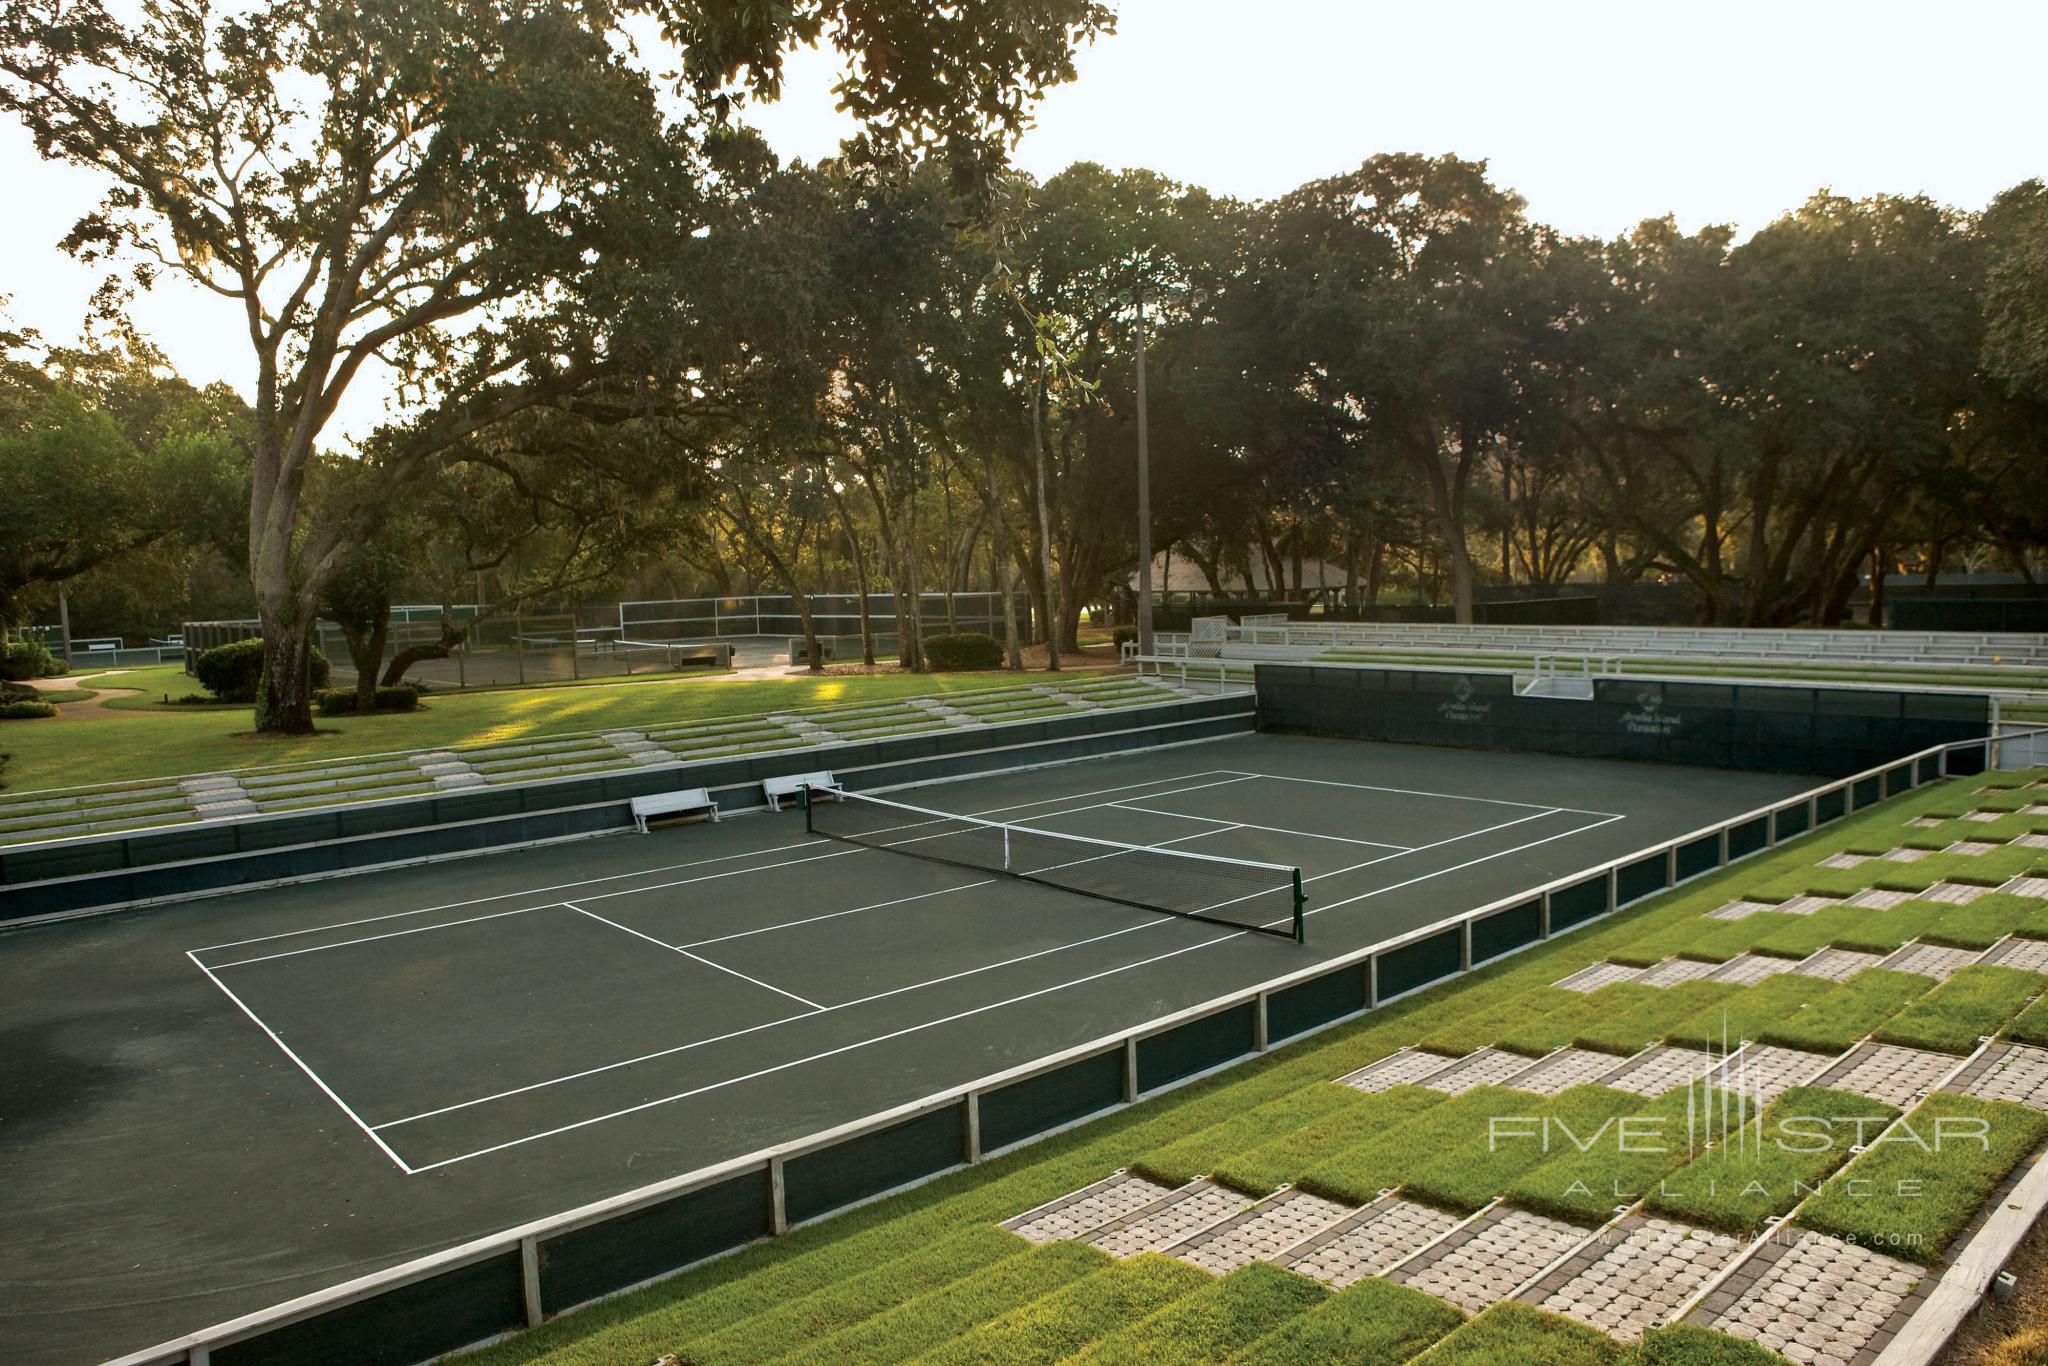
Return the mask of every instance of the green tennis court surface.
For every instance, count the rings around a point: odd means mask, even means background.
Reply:
[[[9,1200],[0,1281],[25,1289],[0,1306],[0,1342],[11,1360],[78,1360],[126,1350],[479,1235],[857,1118],[1295,970],[1806,789],[1798,777],[1259,735],[899,791],[891,799],[1047,832],[1301,870],[1307,944],[808,834],[800,810],[514,852],[34,927],[7,936],[0,986],[16,1004],[0,1126],[0,1162],[36,1205]],[[1097,889],[1188,900],[1199,865],[1109,859]]]

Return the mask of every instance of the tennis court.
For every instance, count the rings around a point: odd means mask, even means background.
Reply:
[[[25,1083],[0,1153],[44,1204],[8,1213],[19,1234],[0,1244],[0,1279],[42,1288],[0,1311],[0,1338],[43,1360],[125,1349],[476,1235],[899,1104],[1295,970],[1803,790],[1802,778],[1258,734],[879,794],[925,812],[850,803],[817,808],[821,825],[954,856],[960,830],[987,856],[987,826],[927,825],[931,812],[1012,824],[1014,869],[1087,884],[1093,895],[808,833],[802,810],[492,855],[37,927],[9,936],[0,981],[22,1004]],[[1293,943],[1291,875],[1283,889],[1271,869],[1300,872],[1306,943]],[[67,1191],[102,1211],[87,1227],[65,1208]],[[1159,914],[1123,902],[1162,901],[1212,919]],[[1063,844],[1059,836],[1145,847],[1133,852]]]

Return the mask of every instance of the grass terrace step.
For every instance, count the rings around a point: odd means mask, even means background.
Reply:
[[[1748,1124],[1662,1179],[1647,1197],[1646,1208],[1729,1234],[1749,1236],[1761,1231],[1767,1221],[1790,1210],[1853,1154],[1852,1150],[1876,1138],[1898,1113],[1894,1107],[1852,1092],[1807,1086],[1790,1088]]]
[[[1708,1086],[1679,1087],[1635,1110],[1630,1127],[1613,1126],[1583,1151],[1574,1144],[1546,1159],[1509,1184],[1505,1193],[1514,1203],[1543,1214],[1591,1226],[1604,1222],[1619,1206],[1630,1205],[1667,1173],[1685,1162],[1707,1142],[1723,1136],[1748,1118],[1747,1103],[1740,1097]]]
[[[1367,1205],[1385,1189],[1401,1186],[1448,1149],[1468,1143],[1477,1134],[1482,1142],[1495,1118],[1530,1114],[1543,1104],[1541,1096],[1497,1086],[1485,1086],[1450,1099],[1349,1149],[1337,1151],[1303,1171],[1297,1183],[1304,1190],[1352,1205]]]
[[[1237,1116],[1179,1140],[1130,1164],[1134,1172],[1174,1188],[1224,1167],[1234,1157],[1278,1135],[1292,1133],[1349,1107],[1359,1093],[1325,1083],[1317,1083],[1247,1114]],[[1249,1193],[1264,1194],[1264,1189]]]
[[[2021,1105],[1952,1094],[1933,1094],[1908,1114],[1900,1126],[1834,1175],[1795,1217],[1803,1227],[1875,1248],[1900,1259],[1931,1265],[1977,1214],[1984,1201],[2014,1167],[2048,1139],[2048,1116]],[[1869,1191],[1899,1191],[1902,1182],[1921,1192],[1912,1199],[1872,1200]],[[1983,1139],[1960,1137],[1964,1125]],[[1944,1136],[1937,1146],[1937,1128]]]
[[[2031,971],[1988,965],[1974,965],[1963,968],[1875,1031],[1877,1041],[1957,1054],[1970,1052],[1981,1038],[1995,1034],[2007,1023],[2021,1015],[2027,1003],[2048,986],[2048,979]]]
[[[955,1337],[911,1360],[940,1366],[1034,1366],[1071,1357],[1133,1321],[1156,1312],[1213,1282],[1208,1273],[1153,1253],[1144,1253],[1088,1276],[1038,1300]]]
[[[11,831],[0,834],[0,842],[21,844],[51,840],[75,838],[88,835],[195,822],[203,818],[196,809],[153,816],[137,816],[124,819],[83,821],[63,825]]]
[[[1453,1331],[1418,1359],[1418,1366],[1604,1366],[1621,1358],[1623,1348],[1602,1332],[1566,1318],[1512,1302],[1495,1305]]]
[[[181,801],[185,799],[184,791],[175,784],[158,784],[147,787],[58,797],[18,797],[0,801],[0,818],[11,820],[31,815],[55,812],[104,810],[112,806],[154,803],[161,801]]]
[[[1400,1086],[1370,1095],[1324,1083],[1342,1101],[1331,1111],[1301,1128],[1276,1136],[1268,1134],[1239,1153],[1217,1159],[1212,1178],[1246,1193],[1261,1195],[1296,1181],[1304,1172],[1333,1153],[1349,1151],[1367,1144],[1447,1100],[1443,1093],[1417,1086]]]
[[[1331,1293],[1317,1281],[1264,1263],[1252,1263],[1200,1288],[1150,1316],[1121,1327],[1071,1359],[1100,1366],[1201,1366],[1254,1342],[1315,1307]]]
[[[278,799],[258,799],[259,811],[268,812],[354,804],[414,796],[430,795],[445,790],[429,780],[403,786],[312,795]]]
[[[1335,1361],[1394,1365],[1410,1360],[1463,1323],[1462,1312],[1426,1293],[1383,1280],[1371,1279],[1330,1295],[1307,1311],[1225,1358],[1230,1366],[1324,1366]]]
[[[1805,1007],[1756,1027],[1753,1041],[1812,1052],[1843,1052],[1936,985],[1930,977],[1879,968],[1867,968]]]
[[[1524,992],[1514,1001],[1447,1021],[1418,1040],[1418,1047],[1428,1051],[1460,1056],[1499,1044],[1509,1032],[1541,1016],[1581,1000],[1582,994],[1546,986]]]
[[[1111,1266],[1114,1260],[1098,1249],[1072,1242],[1054,1242],[995,1261],[941,1287],[773,1357],[753,1356],[747,1360],[823,1366],[836,1362],[851,1366],[903,1361]],[[772,1351],[774,1344],[755,1343],[756,1351]]]
[[[1620,1359],[1622,1366],[1783,1366],[1785,1359],[1755,1343],[1694,1325],[1679,1324],[1655,1328],[1646,1333],[1641,1341]]]
[[[1696,1048],[1731,1049],[1744,1040],[1754,1040],[1768,1028],[1825,1000],[1841,988],[1829,979],[1782,972],[1715,1001],[1685,1017],[1664,1035],[1665,1042]]]
[[[181,796],[176,799],[150,802],[119,803],[18,816],[9,816],[0,820],[0,832],[11,833],[29,829],[54,828],[80,823],[95,823],[110,820],[121,820],[191,810],[191,804]]]
[[[1453,1137],[1434,1153],[1422,1153],[1420,1165],[1402,1186],[1404,1196],[1464,1213],[1478,1210],[1502,1192],[1513,1180],[1544,1162],[1553,1151],[1568,1144],[1587,1142],[1642,1106],[1641,1096],[1597,1085],[1574,1087],[1544,1101],[1516,1091],[1523,1107],[1507,1117],[1507,1123],[1475,1124],[1470,1133]]]

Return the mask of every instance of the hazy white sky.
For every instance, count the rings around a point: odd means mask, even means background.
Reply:
[[[1823,186],[1848,194],[1918,192],[1972,210],[2017,181],[2048,174],[2048,116],[2044,116],[2038,59],[2048,47],[2048,5],[2039,0],[1675,4],[1668,0],[1571,0],[1545,5],[1479,0],[1400,6],[1368,0],[1116,0],[1119,32],[1080,53],[1078,81],[1051,94],[1016,154],[1021,167],[1043,177],[1079,159],[1150,168],[1242,198],[1270,197],[1384,151],[1452,152],[1489,161],[1495,180],[1524,194],[1532,216],[1573,233],[1617,235],[1642,218],[1673,212],[1687,229],[1722,220],[1752,232]],[[13,319],[59,341],[75,338],[95,278],[54,246],[97,195],[91,176],[40,162],[18,124],[0,125],[0,178],[10,202],[0,221],[0,285]],[[181,286],[163,285],[137,309],[138,321],[190,379],[247,385],[250,365],[231,307]],[[793,60],[787,99],[752,116],[786,156],[829,156],[847,127],[827,92],[835,71],[829,57],[807,52]],[[383,396],[365,393],[344,412],[343,428],[358,434],[379,420]]]

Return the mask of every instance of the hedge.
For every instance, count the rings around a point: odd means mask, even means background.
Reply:
[[[194,672],[202,686],[224,701],[254,703],[262,677],[265,642],[260,638],[246,638],[203,651],[194,662]],[[316,647],[311,650],[312,687],[317,690],[327,687],[332,669],[327,657]]]
[[[341,689],[324,689],[314,693],[313,702],[318,713],[323,716],[336,716],[357,714],[359,698],[355,688]],[[410,684],[375,688],[374,701],[375,709],[380,712],[390,711],[399,712],[417,710],[419,703],[419,690]]]
[[[1003,662],[1002,647],[991,635],[976,632],[934,634],[924,639],[924,655],[928,667],[936,671],[975,670],[1000,668]]]
[[[40,639],[23,638],[8,642],[0,652],[0,679],[15,681],[44,677],[60,676],[68,671],[67,666],[55,658]]]
[[[58,713],[55,705],[40,701],[12,701],[0,705],[0,719],[31,719],[53,717]]]

